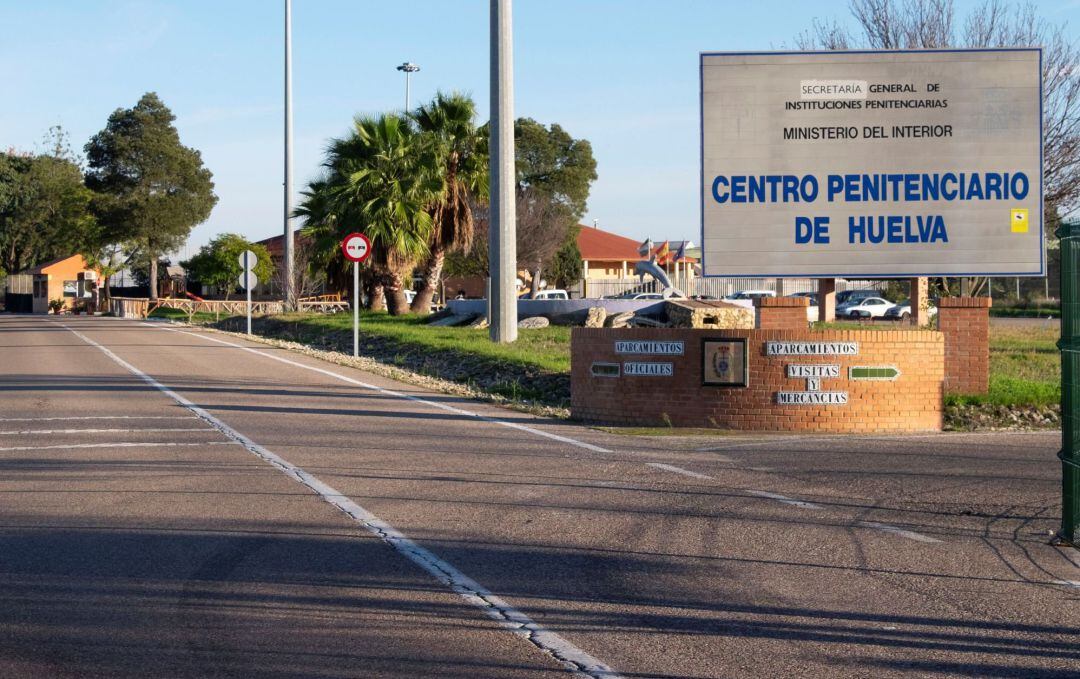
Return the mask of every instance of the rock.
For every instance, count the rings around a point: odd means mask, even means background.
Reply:
[[[452,315],[433,321],[428,325],[442,327],[454,327],[466,324],[473,320],[477,316],[474,314],[469,314],[465,315]]]
[[[472,328],[481,329],[488,328],[489,324],[488,320],[485,316],[481,315],[476,317],[473,321],[469,323],[467,327]]]
[[[448,307],[444,307],[444,308],[428,316],[428,320],[429,324],[442,319],[448,318],[456,314]]]
[[[531,317],[520,320],[518,324],[518,328],[525,329],[537,329],[547,327],[551,324],[547,318],[540,316],[534,316],[536,317]]]
[[[629,325],[635,327],[670,327],[670,324],[645,316],[635,316],[630,320]]]
[[[591,328],[600,328],[604,327],[605,322],[607,315],[606,309],[602,307],[589,307],[585,320],[584,327]]]
[[[552,325],[565,326],[581,326],[585,323],[586,317],[586,310],[578,310],[576,311],[551,315],[548,317]]]
[[[628,326],[629,322],[635,315],[633,311],[627,311],[608,316],[605,321],[605,326],[613,328],[623,328]]]

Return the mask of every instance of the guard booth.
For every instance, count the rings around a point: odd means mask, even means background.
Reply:
[[[41,314],[48,314],[50,300],[61,300],[66,311],[76,309],[93,312],[96,305],[99,273],[90,267],[82,255],[73,255],[25,270],[12,277],[20,292],[12,293],[10,285],[6,297],[8,311]]]

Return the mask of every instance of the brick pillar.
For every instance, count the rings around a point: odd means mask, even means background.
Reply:
[[[924,277],[909,279],[909,298],[911,306],[911,315],[910,322],[917,327],[927,326],[930,321],[928,310],[929,299],[928,294],[928,279]]]
[[[754,300],[755,312],[755,327],[759,329],[781,329],[804,330],[808,327],[808,315],[809,299],[805,297],[762,297]]]
[[[818,279],[818,322],[831,322],[835,320],[836,298],[836,283],[835,279]]]
[[[944,386],[946,393],[985,394],[989,387],[989,309],[991,301],[988,297],[952,297],[939,299],[938,308],[938,326],[944,337],[945,369]]]

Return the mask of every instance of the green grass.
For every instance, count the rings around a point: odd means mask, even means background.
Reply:
[[[947,395],[945,404],[981,404],[1041,407],[1060,403],[1060,355],[1056,345],[1058,331],[1056,326],[1043,327],[1033,324],[1018,326],[1004,326],[1000,324],[991,324],[990,341],[990,388],[987,395]]]

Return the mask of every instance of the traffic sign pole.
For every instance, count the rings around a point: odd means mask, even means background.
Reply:
[[[352,233],[345,237],[341,244],[342,252],[345,258],[354,263],[353,271],[354,285],[352,298],[353,318],[353,356],[358,358],[359,340],[359,312],[360,300],[359,265],[368,258],[372,250],[370,241],[363,233]]]
[[[353,278],[354,286],[352,303],[353,311],[353,356],[358,358],[358,340],[359,318],[359,262],[353,261]]]
[[[250,275],[251,271],[250,258],[250,251],[245,250],[244,255],[244,268],[246,295],[246,329],[249,336],[252,334],[251,323],[251,294]]]

